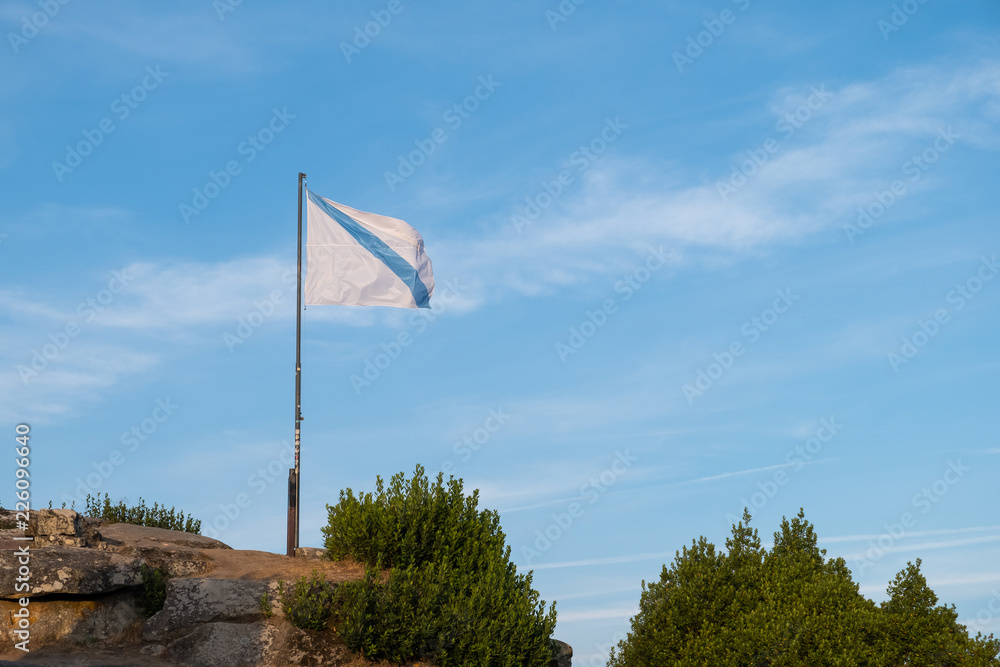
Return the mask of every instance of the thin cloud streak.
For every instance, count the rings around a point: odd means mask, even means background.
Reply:
[[[908,538],[917,537],[921,537],[931,535],[948,535],[972,532],[991,531],[1000,530],[1000,525],[993,525],[991,526],[979,526],[951,529],[940,529],[906,532],[904,536]],[[862,534],[828,537],[819,539],[819,543],[831,543],[874,540],[885,535],[883,534]]]
[[[530,568],[535,570],[552,569],[558,569],[574,567],[585,567],[609,565],[667,558],[672,558],[677,554],[674,552],[662,552],[658,553],[647,553],[622,556],[559,562],[534,565]]]
[[[635,615],[639,611],[638,607],[630,607],[626,608],[606,609],[597,609],[578,611],[560,612],[558,618],[558,623],[569,623],[602,619],[608,619],[617,618],[621,619],[630,618]]]
[[[896,553],[919,552],[935,549],[949,549],[973,545],[1000,542],[1000,535],[988,536],[932,542],[927,542],[911,545],[891,546],[885,549],[881,549],[882,553]],[[844,559],[859,559],[868,557],[868,551],[863,551],[845,555]]]

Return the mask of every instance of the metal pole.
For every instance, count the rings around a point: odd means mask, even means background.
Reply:
[[[301,407],[301,328],[302,298],[302,215],[303,191],[306,174],[300,172],[298,176],[298,232],[297,255],[297,300],[296,323],[296,369],[295,392],[295,430],[294,491],[294,544],[289,555],[295,556],[295,549],[299,546],[300,502],[300,424],[302,420]]]
[[[295,517],[296,511],[295,486],[295,468],[290,468],[288,472],[288,502],[287,519],[286,542],[286,555],[293,558],[295,554]]]

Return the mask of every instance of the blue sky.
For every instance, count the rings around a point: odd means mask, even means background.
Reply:
[[[5,3],[0,136],[0,266],[0,413],[12,440],[18,422],[32,425],[34,498],[60,500],[86,490],[177,505],[236,548],[284,550],[286,444],[292,439],[296,176],[305,171],[311,190],[352,207],[405,219],[422,233],[438,280],[431,311],[312,306],[303,314],[303,545],[320,545],[326,509],[341,488],[372,489],[376,475],[448,469],[481,491],[482,506],[498,509],[518,565],[533,569],[542,598],[558,600],[558,636],[576,647],[577,664],[597,665],[638,604],[641,580],[653,580],[680,547],[702,534],[720,546],[746,502],[764,539],[802,506],[832,556],[845,556],[865,594],[880,600],[892,575],[918,556],[933,589],[974,627],[1000,634],[1000,524],[997,517],[998,249],[995,186],[1000,146],[1000,9],[992,2],[802,3],[471,2],[440,7],[404,0],[350,5],[184,2],[164,6],[44,1]]]

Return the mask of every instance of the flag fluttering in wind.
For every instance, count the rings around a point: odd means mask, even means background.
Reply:
[[[321,197],[307,190],[308,199],[307,212],[306,269],[304,296],[306,305],[348,305],[428,308],[434,285],[431,263],[425,252],[423,239],[417,231],[402,220],[357,210]]]
[[[295,389],[294,468],[289,470],[288,491],[287,556],[295,556],[299,546],[301,471],[301,359],[302,303],[309,305],[348,305],[429,308],[434,282],[431,263],[425,252],[423,239],[418,232],[402,220],[357,210],[318,196],[305,187],[306,174],[299,172],[298,179],[296,330]],[[303,204],[307,211],[306,272],[304,285],[302,266]]]

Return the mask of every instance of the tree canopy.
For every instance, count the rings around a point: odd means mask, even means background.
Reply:
[[[791,520],[784,518],[770,550],[764,549],[746,511],[741,522],[734,525],[724,554],[702,536],[677,554],[670,567],[664,565],[659,582],[643,583],[640,607],[627,638],[613,651],[608,667],[709,666],[713,667],[800,666],[886,667],[943,667],[947,666],[1000,667],[1000,640],[978,634],[973,639],[958,621],[954,606],[941,605],[920,571],[921,560],[908,564],[887,587],[889,599],[879,605],[861,595],[843,558],[826,559],[826,551],[817,547],[817,535],[802,510]]]

